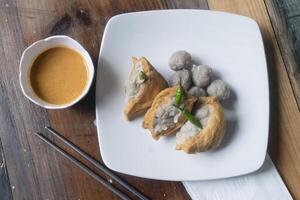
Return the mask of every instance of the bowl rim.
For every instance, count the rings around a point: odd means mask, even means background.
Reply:
[[[64,35],[54,35],[56,36],[51,36],[37,41],[28,46],[23,52],[20,60],[19,67],[19,82],[23,95],[32,102],[39,106],[40,106],[47,109],[62,109],[70,107],[77,103],[83,98],[84,98],[89,91],[93,81],[95,71],[93,62],[90,55],[87,51],[79,42],[72,38],[68,36]],[[48,102],[47,102],[39,97],[33,92],[33,95],[28,94],[27,90],[25,88],[24,76],[27,76],[27,74],[22,73],[22,68],[24,68],[25,67],[24,62],[26,58],[29,51],[33,48],[38,45],[40,45],[43,43],[50,48],[45,48],[37,51],[36,56],[33,56],[32,60],[35,60],[37,56],[48,49],[52,48],[56,46],[58,47],[61,46],[71,49],[75,51],[81,55],[86,62],[87,69],[88,73],[88,77],[86,85],[84,89],[79,96],[72,101],[68,103],[64,104],[52,104]],[[63,45],[56,44],[58,45],[50,45],[49,41],[56,40],[58,39],[68,40],[72,43],[80,48],[80,52],[73,47],[69,46]]]

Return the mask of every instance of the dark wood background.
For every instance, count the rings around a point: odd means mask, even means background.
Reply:
[[[296,102],[298,79],[294,69],[298,69],[297,60],[294,56],[299,54],[297,32],[289,31],[287,24],[296,24],[287,13],[294,7],[282,0],[182,0],[156,0],[152,1],[140,0],[97,0],[93,1],[85,0],[0,0],[0,126],[0,199],[22,199],[27,200],[38,199],[78,199],[82,200],[105,199],[119,199],[104,187],[85,174],[56,152],[34,137],[33,132],[37,131],[46,133],[43,127],[48,124],[60,131],[64,136],[94,157],[101,161],[97,140],[96,130],[93,124],[95,117],[94,106],[95,84],[91,89],[88,95],[81,102],[69,109],[59,110],[45,110],[29,102],[21,93],[18,80],[18,68],[19,60],[23,50],[34,41],[56,34],[63,34],[68,35],[79,41],[89,52],[96,66],[103,31],[108,20],[114,15],[127,12],[156,9],[165,9],[184,8],[222,10],[252,17],[258,22],[262,32],[265,44],[270,78],[271,108],[270,141],[269,152],[294,198],[300,198],[300,147],[299,122],[300,118]],[[181,183],[151,180],[122,175],[121,176],[152,199],[190,199]],[[294,19],[299,17],[293,9]],[[297,1],[288,1],[300,5]],[[74,153],[65,148],[70,153]]]

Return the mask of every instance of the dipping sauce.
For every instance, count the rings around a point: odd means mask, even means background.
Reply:
[[[85,61],[83,57],[77,52],[71,49],[64,47],[55,47],[45,51],[38,56],[33,63],[30,73],[30,82],[33,90],[39,98],[49,103],[58,105],[70,103],[71,102],[81,95],[87,83],[88,77],[88,69]]]

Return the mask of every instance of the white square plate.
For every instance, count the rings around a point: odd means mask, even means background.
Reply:
[[[268,138],[269,116],[269,100],[268,77],[264,49],[261,35],[257,23],[249,18],[241,16],[219,12],[200,10],[164,10],[132,13],[115,16],[108,22],[103,37],[99,58],[97,78],[96,111],[99,143],[103,160],[106,165],[113,170],[130,175],[148,178],[166,180],[204,180],[230,177],[249,173],[259,169],[265,159]],[[131,56],[145,56],[167,80],[173,72],[168,68],[168,59],[175,50],[186,50],[191,53],[195,63],[210,65],[217,75],[230,85],[233,94],[230,103],[225,104],[225,111],[228,127],[225,140],[223,146],[217,150],[191,155],[175,150],[175,137],[162,138],[158,141],[154,141],[147,130],[142,129],[142,117],[131,122],[126,121],[123,114],[125,104],[124,85],[129,76],[132,65]]]

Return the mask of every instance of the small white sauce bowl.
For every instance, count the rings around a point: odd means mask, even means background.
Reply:
[[[94,66],[91,58],[89,54],[78,42],[71,38],[67,36],[61,35],[52,36],[42,40],[35,42],[25,49],[22,55],[19,66],[19,79],[21,88],[23,93],[29,100],[38,105],[44,108],[49,109],[61,109],[69,107],[73,105],[82,99],[88,92],[91,86],[93,80],[94,74]],[[74,50],[80,54],[85,60],[88,72],[88,78],[87,83],[85,87],[80,96],[70,102],[66,104],[60,104],[58,105],[49,103],[38,97],[33,90],[31,86],[30,79],[30,71],[33,63],[36,58],[43,52],[54,47],[66,47]]]

